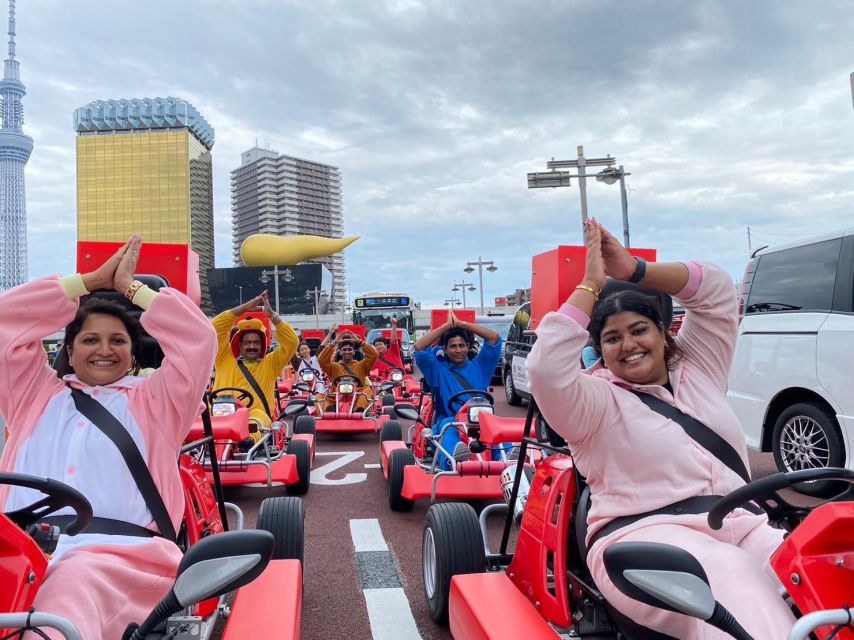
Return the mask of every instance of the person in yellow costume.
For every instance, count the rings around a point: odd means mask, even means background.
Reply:
[[[216,372],[213,388],[218,389],[229,387],[242,389],[251,395],[254,399],[250,408],[250,432],[256,441],[262,436],[260,430],[269,428],[272,420],[278,413],[274,393],[277,375],[293,356],[299,342],[297,335],[289,324],[285,322],[271,309],[266,289],[258,296],[239,306],[221,313],[212,319],[212,324],[217,333],[218,347],[215,363]],[[264,323],[256,318],[243,319],[237,323],[236,331],[232,333],[232,327],[237,318],[247,312],[257,311],[260,306],[274,327],[278,346],[268,354],[270,340]],[[264,395],[259,397],[250,380],[250,375]]]
[[[345,332],[338,334],[334,341],[330,342],[332,336],[337,327],[333,326],[321,345],[322,349],[318,355],[319,364],[332,382],[328,393],[323,402],[323,410],[328,411],[335,408],[335,392],[338,379],[344,376],[351,376],[357,379],[360,387],[353,411],[362,412],[368,407],[373,398],[372,386],[368,377],[379,355],[375,349],[353,333]],[[359,362],[355,360],[356,348],[361,348],[365,358]],[[340,359],[337,363],[333,361],[333,356],[336,350]]]

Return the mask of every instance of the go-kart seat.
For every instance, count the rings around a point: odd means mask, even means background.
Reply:
[[[576,472],[576,484],[582,489],[578,495],[577,507],[574,516],[574,534],[577,551],[583,564],[583,569],[587,569],[587,551],[586,540],[588,528],[587,523],[587,516],[592,505],[592,498],[589,486],[581,475]],[[621,613],[609,604],[605,603],[609,614],[627,640],[679,640],[671,636],[643,627]],[[570,558],[574,553],[570,548]],[[592,584],[592,576],[588,576]]]
[[[158,368],[164,357],[163,352],[158,343],[153,337],[143,332],[141,344],[142,348],[142,356],[139,364],[141,368]],[[144,310],[134,304],[123,295],[115,291],[109,290],[98,290],[80,298],[81,305],[93,297],[112,301],[127,309],[130,315],[138,319]],[[149,286],[153,291],[158,291],[163,287],[168,286],[168,282],[162,276],[144,274],[133,276],[138,280]],[[58,369],[61,363],[67,361],[67,354],[63,344],[58,350],[53,365],[53,369]]]

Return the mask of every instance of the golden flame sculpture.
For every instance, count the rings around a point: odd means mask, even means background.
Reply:
[[[341,251],[361,237],[353,236],[342,238],[328,238],[311,235],[281,236],[270,234],[256,234],[246,238],[241,246],[240,255],[244,265],[253,267],[277,265],[295,265],[303,261],[327,256]]]

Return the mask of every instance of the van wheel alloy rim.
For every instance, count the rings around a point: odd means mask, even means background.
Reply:
[[[787,470],[792,471],[816,468],[827,468],[830,463],[830,452],[827,436],[819,423],[811,417],[801,415],[793,417],[783,426],[780,442],[780,451],[782,460]]]
[[[506,400],[509,402],[514,392],[513,384],[512,379],[512,374],[508,374],[505,378],[505,392]]]
[[[436,556],[435,541],[433,536],[432,529],[428,527],[424,533],[422,558],[424,586],[428,598],[431,600],[436,590],[437,578],[436,573],[437,569],[436,564]]]

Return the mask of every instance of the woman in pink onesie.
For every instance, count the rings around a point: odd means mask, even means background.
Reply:
[[[588,563],[595,581],[614,607],[641,625],[680,639],[719,639],[730,637],[697,619],[647,606],[622,594],[609,580],[602,559],[605,548],[620,541],[651,541],[671,544],[691,552],[704,566],[716,597],[755,639],[785,639],[795,619],[778,592],[779,584],[770,567],[769,557],[782,541],[783,532],[769,527],[765,516],[738,509],[727,517],[720,532],[707,527],[707,513],[647,516],[598,536],[596,532],[616,518],[647,513],[696,496],[724,495],[745,484],[742,478],[687,435],[678,424],[648,408],[633,391],[650,394],[692,416],[724,438],[747,465],[745,435],[724,396],[737,334],[736,296],[732,280],[718,267],[704,263],[642,263],[634,259],[596,220],[586,223],[587,260],[585,277],[558,312],[546,314],[537,330],[538,339],[527,362],[530,387],[546,420],[568,443],[577,466],[591,488],[592,504],[588,517]],[[640,279],[643,286],[673,295],[687,310],[683,326],[675,340],[665,332],[658,310],[633,294],[615,294],[596,305],[607,275],[620,280]],[[603,362],[587,370],[580,369],[580,355],[590,336]]]
[[[69,387],[82,390],[107,408],[128,431],[147,464],[177,532],[184,511],[183,493],[177,465],[179,448],[199,410],[216,350],[216,337],[207,318],[188,297],[169,287],[156,293],[132,278],[141,240],[135,235],[97,271],[63,278],[46,277],[0,294],[0,410],[7,420],[9,438],[0,462],[0,470],[57,479],[81,491],[91,502],[95,516],[123,521],[157,531],[155,523],[117,446],[76,409]],[[165,538],[85,532],[75,536],[62,536],[34,604],[36,610],[60,615],[71,621],[86,640],[118,640],[130,621],[141,622],[172,584],[182,551]],[[129,374],[138,369],[134,356],[139,338],[138,324],[119,307],[99,301],[95,311],[79,306],[78,297],[97,289],[116,289],[145,310],[140,321],[147,332],[158,340],[166,356],[160,368],[146,378]],[[74,373],[60,378],[47,364],[41,339],[68,324],[67,356]],[[9,511],[29,505],[44,496],[27,488],[0,486],[0,510]],[[62,638],[54,631],[43,629],[52,638]]]

